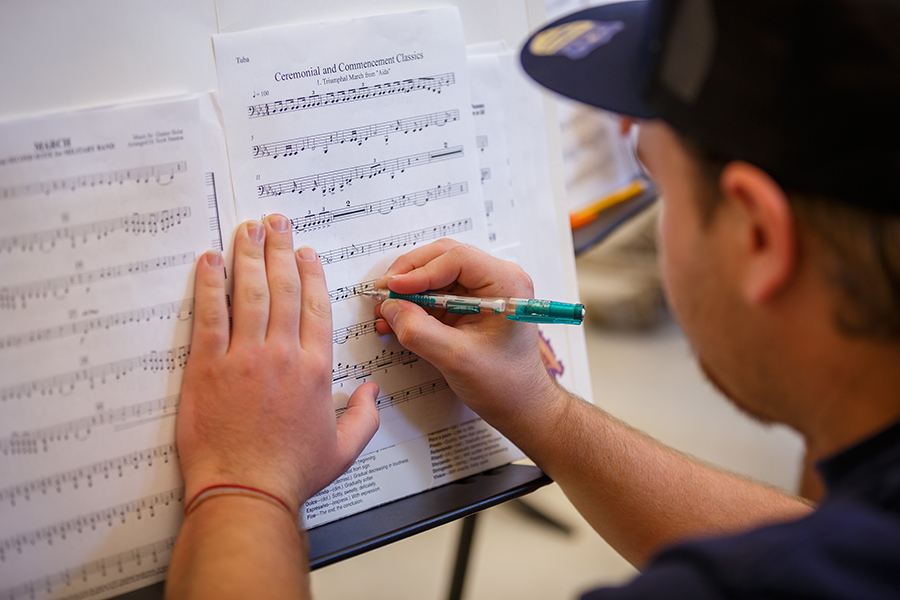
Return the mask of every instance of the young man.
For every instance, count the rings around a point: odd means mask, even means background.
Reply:
[[[418,306],[390,299],[378,308],[379,328],[439,368],[460,398],[532,457],[558,483],[595,530],[645,573],[627,588],[593,591],[587,598],[729,598],[733,597],[900,598],[900,280],[900,202],[892,188],[900,167],[900,3],[895,0],[800,1],[666,0],[603,6],[568,17],[535,35],[523,51],[523,65],[538,81],[566,95],[641,120],[639,155],[662,192],[661,259],[667,296],[705,371],[734,403],[759,419],[786,423],[801,432],[817,457],[829,494],[816,511],[794,498],[689,460],[559,389],[542,368],[535,327],[491,318],[430,314]],[[298,506],[347,467],[377,427],[373,385],[361,386],[337,426],[332,415],[327,373],[330,362],[329,309],[321,267],[308,247],[293,254],[287,222],[277,216],[241,227],[236,240],[234,330],[229,341],[220,257],[210,253],[198,265],[195,334],[179,418],[179,446],[189,498],[211,484],[245,485],[259,491],[207,497],[189,512],[170,566],[170,596],[210,595],[296,597],[309,594],[301,564],[304,538],[293,526]],[[531,280],[518,268],[448,239],[398,258],[382,283],[403,294],[443,288],[476,295],[531,296]]]

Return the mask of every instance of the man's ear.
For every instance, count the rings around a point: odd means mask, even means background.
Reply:
[[[741,285],[745,298],[753,304],[767,303],[789,284],[795,272],[798,258],[798,236],[792,211],[786,194],[775,180],[764,171],[753,165],[740,161],[733,161],[723,169],[720,179],[720,189],[727,203],[733,211],[737,248],[743,264]]]

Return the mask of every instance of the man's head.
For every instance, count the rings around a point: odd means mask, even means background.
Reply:
[[[711,378],[742,407],[763,419],[784,421],[808,432],[846,407],[846,398],[828,398],[827,389],[868,393],[860,379],[860,365],[874,370],[900,358],[900,197],[893,189],[900,167],[900,56],[900,0],[859,0],[666,0],[603,6],[562,19],[533,36],[522,52],[523,66],[536,80],[566,95],[644,121],[638,149],[665,199],[660,223],[662,264],[669,300]],[[796,400],[814,390],[820,401]]]

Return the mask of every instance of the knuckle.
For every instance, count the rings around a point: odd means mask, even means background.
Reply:
[[[331,302],[318,295],[312,295],[306,298],[303,307],[303,309],[307,311],[308,315],[318,320],[331,319]]]
[[[421,335],[422,325],[415,321],[410,322],[410,320],[399,317],[394,324],[394,331],[399,342],[407,348],[415,350],[418,346]]]
[[[311,358],[307,361],[307,368],[308,376],[315,381],[326,381],[330,382],[333,376],[331,363],[327,363],[318,356]]]
[[[195,326],[204,331],[224,329],[228,323],[227,314],[219,311],[211,310],[206,310],[202,311],[197,311],[195,315]]]
[[[473,253],[479,252],[472,245],[457,243],[457,244],[449,248],[447,252],[454,260],[461,260],[471,257]]]
[[[520,287],[531,295],[533,295],[534,287],[534,283],[532,277],[520,266],[514,263],[511,263],[514,265],[513,274]]]
[[[243,259],[264,260],[264,249],[259,243],[250,243],[248,242],[240,243],[240,240],[236,240],[235,247],[236,258],[238,259],[245,258]]]
[[[289,372],[295,368],[299,361],[299,345],[285,342],[277,342],[267,341],[267,353],[270,365],[274,367],[280,372]]]
[[[245,302],[250,305],[254,305],[267,304],[269,301],[269,292],[267,287],[262,285],[246,285],[241,288],[240,295]]]
[[[266,244],[268,249],[293,251],[293,237],[289,230],[288,232],[274,234],[266,238]]]
[[[272,293],[281,296],[296,298],[300,296],[300,283],[296,278],[286,277],[274,277],[270,285]]]

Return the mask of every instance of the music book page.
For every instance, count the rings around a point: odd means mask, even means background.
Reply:
[[[380,385],[381,429],[347,474],[305,504],[301,515],[309,528],[515,460],[522,454],[457,400],[436,369],[402,347],[393,336],[379,336],[374,328],[373,300],[361,296],[400,254],[445,236],[485,248],[489,243],[462,28],[457,10],[449,8],[219,35],[214,41],[238,218],[242,221],[278,211],[291,219],[296,246],[311,245],[321,256],[330,290],[334,317],[333,400],[339,415],[353,389],[371,379]]]
[[[182,483],[175,448],[174,426],[183,371],[190,349],[194,261],[210,247],[227,247],[233,218],[228,189],[226,205],[218,205],[215,168],[228,181],[223,135],[212,114],[210,98],[191,97],[174,101],[63,114],[0,124],[0,203],[5,217],[0,221],[0,368],[0,598],[105,598],[162,580],[183,512]],[[218,128],[219,143],[208,138]]]

